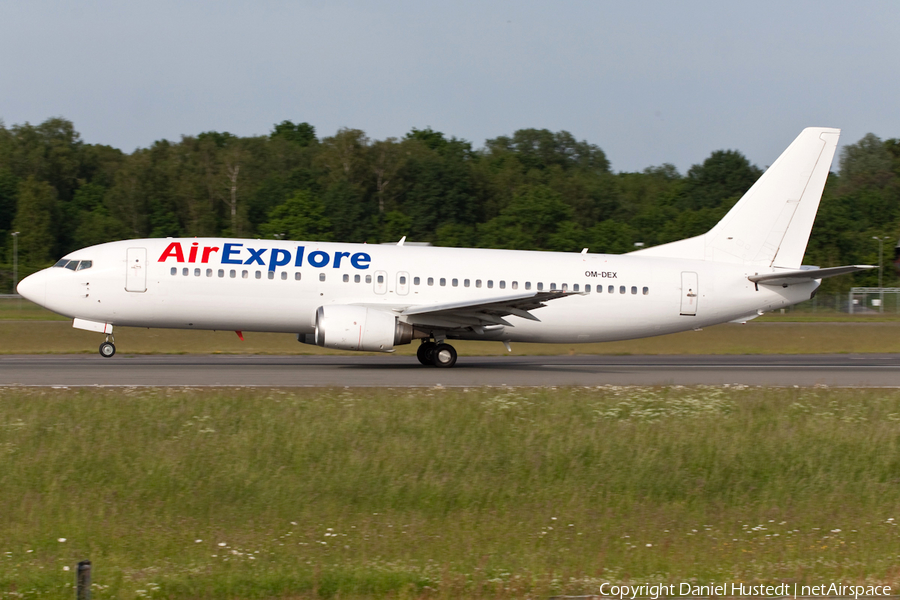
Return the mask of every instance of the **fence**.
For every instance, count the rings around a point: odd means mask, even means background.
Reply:
[[[824,315],[829,313],[859,315],[900,314],[900,288],[879,288],[855,287],[849,292],[830,294],[817,294],[814,298],[783,309],[783,313],[814,313]]]
[[[889,312],[894,313],[900,313],[900,288],[855,287],[849,292],[847,313],[854,314],[872,314]]]

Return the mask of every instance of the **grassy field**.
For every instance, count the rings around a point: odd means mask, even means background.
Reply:
[[[512,344],[513,355],[601,354],[753,354],[884,353],[900,352],[900,323],[751,323],[744,325],[728,324],[677,334],[629,341],[587,344]],[[294,335],[245,332],[245,341],[241,342],[234,332],[193,331],[125,328],[116,328],[116,341],[119,354],[217,353],[278,354],[360,354],[336,351],[298,343]],[[72,328],[70,321],[0,321],[0,354],[95,353],[105,336]],[[506,351],[500,342],[452,342],[461,355],[507,355]],[[397,347],[396,356],[409,356],[415,353],[418,344]]]
[[[727,324],[684,333],[629,341],[587,344],[513,344],[513,355],[596,354],[787,354],[810,353],[900,353],[900,318],[892,314],[851,317],[834,313],[798,313],[773,313],[743,325]],[[223,332],[147,329],[119,327],[116,331],[118,351],[124,354],[213,353],[248,354],[355,354],[299,344],[294,335],[246,332],[243,343],[233,332]],[[0,354],[93,353],[104,339],[102,335],[72,328],[70,320],[24,300],[1,299],[0,304]],[[461,355],[507,355],[501,343],[453,342]],[[414,356],[417,343],[397,348],[397,356]]]
[[[596,592],[602,582],[880,582],[900,586],[900,392],[879,390],[724,388],[606,388],[591,389],[367,390],[96,390],[0,389],[0,598],[71,598],[74,563],[90,557],[94,564],[94,598],[512,598]]]

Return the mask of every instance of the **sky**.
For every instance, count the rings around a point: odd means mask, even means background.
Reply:
[[[403,0],[394,2],[302,1],[92,1],[0,0],[0,119],[8,126],[60,116],[72,121],[85,142],[111,145],[129,153],[154,142],[212,130],[244,136],[267,134],[280,121],[309,122],[323,138],[343,127],[362,129],[372,140],[403,136],[413,128],[429,127],[481,147],[485,140],[526,128],[565,130],[604,149],[614,171],[635,171],[668,162],[684,173],[718,149],[737,149],[760,167],[768,167],[806,125],[842,128],[842,144],[855,143],[869,131],[883,139],[900,137],[900,2],[884,0],[621,2],[568,0],[564,2]]]

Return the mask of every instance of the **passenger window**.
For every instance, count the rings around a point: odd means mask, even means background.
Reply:
[[[230,269],[230,278],[235,278],[236,276],[236,271],[232,269],[231,271]]]
[[[568,285],[565,283],[563,283],[561,288],[563,292],[568,290]]]
[[[208,277],[212,277],[213,275],[213,269],[207,269],[206,272],[206,276]]]
[[[413,278],[413,284],[417,286],[420,285],[420,277],[417,276]]]
[[[255,270],[255,278],[257,279],[261,279],[261,272],[257,270],[256,272]]]
[[[542,282],[538,282],[537,285],[537,289],[538,291],[542,291],[544,287],[544,285]]]
[[[455,279],[452,279],[451,283],[453,287],[458,287],[458,279],[454,278]]]
[[[621,294],[625,294],[626,292],[626,287],[624,286],[620,286],[619,293]]]
[[[431,277],[430,276],[427,280],[427,285],[429,286],[433,286],[434,284],[434,279]]]
[[[247,270],[243,270],[242,273],[242,277],[243,279],[247,279],[249,277],[249,273]]]
[[[608,288],[608,293],[612,294],[615,292],[615,288],[613,285],[609,285]]]
[[[515,290],[516,289],[518,289],[518,283],[517,281],[513,281],[511,284],[511,288]]]
[[[175,275],[177,274],[177,269],[176,267],[172,267],[170,271],[170,274],[174,276]]]
[[[631,289],[631,294],[636,295],[637,293],[637,286],[632,286]]]
[[[273,271],[267,271],[268,275],[267,276],[269,280],[273,280],[275,277],[275,272]]]
[[[525,288],[526,290],[530,290],[532,285],[531,282],[526,282],[525,284]]]
[[[88,260],[84,260],[79,262],[77,269],[79,271],[91,268],[92,264],[92,261]]]
[[[377,278],[377,283],[379,284],[383,284],[384,282],[384,276],[382,275],[378,275]]]
[[[201,269],[197,268],[195,268],[194,271],[194,275],[195,277],[199,277],[201,274]]]
[[[343,282],[349,282],[349,276],[348,274],[344,274],[343,277]]]
[[[487,280],[487,288],[489,288],[489,289],[493,288],[493,280]]]
[[[505,289],[506,285],[506,284],[505,280],[501,280],[499,283],[499,288],[501,289]]]
[[[444,278],[440,278],[440,286],[446,286],[446,279]]]
[[[355,274],[357,275],[354,275],[354,281],[355,283],[359,283],[361,282],[361,278],[359,274]]]
[[[283,280],[287,280],[288,276],[288,274],[286,271],[282,271],[281,274],[281,279]]]
[[[406,285],[407,281],[407,280],[406,276],[401,276],[400,279],[400,284],[402,285]]]
[[[575,292],[579,292],[579,284],[573,284],[573,291]]]
[[[294,277],[295,281],[300,281],[301,279],[301,273],[299,272],[295,272]]]
[[[585,292],[590,293],[591,291],[591,284],[586,284],[585,287]]]
[[[555,283],[551,283],[550,285],[550,289],[551,291],[555,291],[557,288]]]
[[[649,288],[645,286],[642,290],[644,296],[649,294]]]
[[[481,288],[482,286],[482,282],[480,279],[476,279],[475,283],[475,287],[477,288]]]
[[[372,283],[372,276],[370,275],[366,275],[365,278],[365,283],[370,284]]]
[[[464,287],[468,288],[469,286],[470,288],[470,281],[469,279],[465,279],[464,282]]]
[[[319,280],[320,282],[324,282],[326,279],[325,273],[320,273],[319,276]]]
[[[182,273],[183,276],[188,276],[189,274],[189,269],[187,268],[183,268]]]

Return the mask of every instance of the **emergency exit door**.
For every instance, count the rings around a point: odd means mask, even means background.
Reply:
[[[125,289],[129,292],[146,292],[147,252],[145,248],[128,248],[126,254],[126,284]]]
[[[696,316],[699,296],[698,283],[698,276],[696,272],[681,272],[682,285],[681,292],[681,310],[680,314],[684,316]]]

